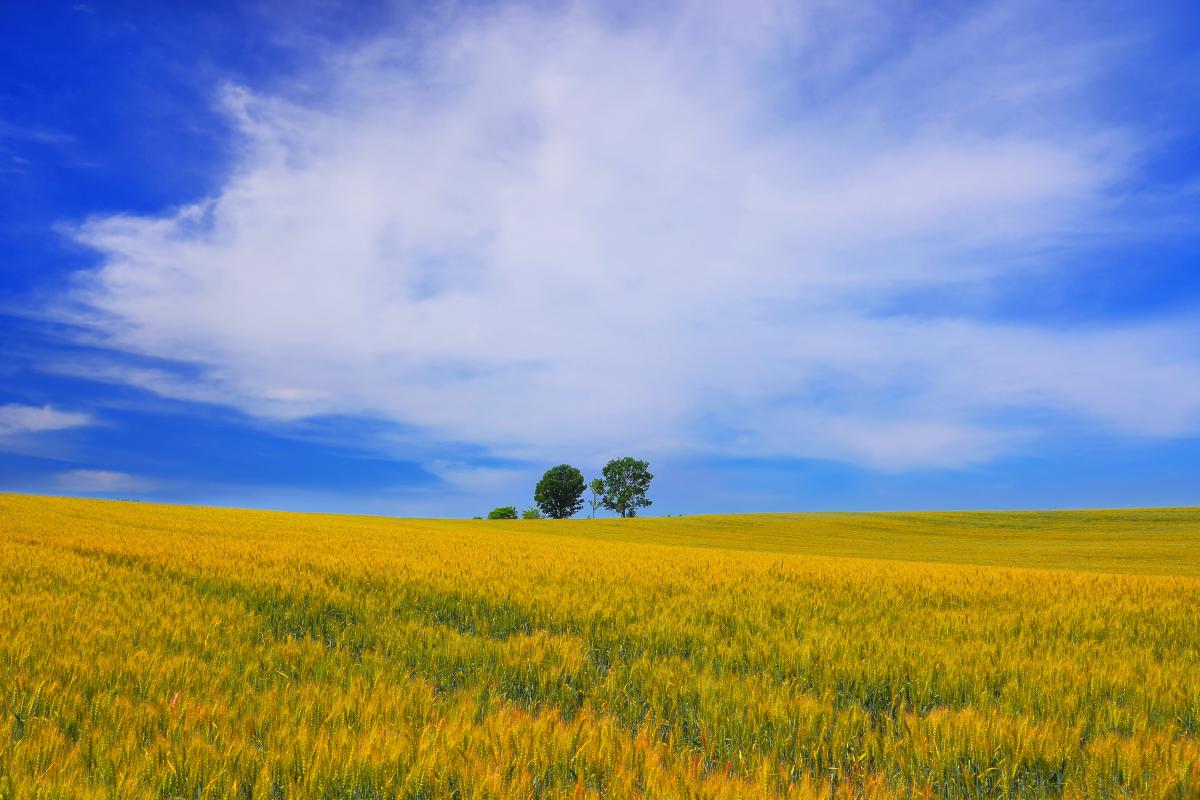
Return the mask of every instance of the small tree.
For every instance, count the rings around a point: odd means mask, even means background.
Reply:
[[[653,476],[648,469],[648,462],[628,457],[610,460],[603,469],[603,489],[602,506],[613,511],[623,518],[636,516],[637,509],[650,506],[652,502],[645,496]]]
[[[489,512],[487,516],[488,520],[495,520],[518,519],[517,510],[515,506],[498,507]]]
[[[588,485],[590,495],[587,500],[590,507],[590,517],[594,518],[597,509],[603,506],[604,488],[604,482],[599,478],[593,478]]]
[[[541,512],[537,507],[531,507],[524,510],[521,515],[521,518],[527,520],[535,520],[544,518]]]
[[[578,469],[566,464],[561,464],[546,471],[536,486],[534,494],[534,499],[537,505],[546,516],[556,519],[570,518],[583,507],[582,497],[585,487],[583,475]]]

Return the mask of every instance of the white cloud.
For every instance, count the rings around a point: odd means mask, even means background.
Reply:
[[[530,471],[516,468],[483,466],[468,463],[439,460],[429,464],[429,470],[452,489],[471,496],[502,495],[506,492],[528,494],[531,478],[535,481],[538,476],[531,475]]]
[[[486,466],[465,462],[436,459],[426,465],[427,470],[439,479],[439,484],[432,487],[398,487],[393,497],[393,512],[423,516],[439,516],[448,513],[461,514],[466,512],[481,514],[498,505],[513,504],[522,509],[533,504],[532,489],[541,475],[541,470],[498,466]]]
[[[16,404],[0,405],[0,439],[11,436],[59,430],[92,424],[93,419],[88,413],[61,411],[49,405],[39,406]]]
[[[73,492],[101,494],[126,492],[139,493],[150,491],[154,488],[154,483],[123,472],[105,470],[77,469],[60,473],[57,477],[57,483],[62,489]]]
[[[113,348],[199,366],[195,380],[134,369],[136,380],[170,396],[213,399],[274,419],[329,413],[375,415],[509,457],[596,457],[631,448],[648,454],[698,452],[827,457],[891,468],[970,464],[1023,445],[1045,431],[1026,417],[1035,413],[1130,434],[1172,436],[1200,427],[1200,366],[1195,325],[1175,321],[1067,330],[981,318],[873,314],[911,291],[953,292],[999,279],[1021,280],[1012,255],[1032,253],[1101,224],[1111,188],[1134,168],[1138,154],[1133,133],[1092,116],[1088,95],[1119,42],[1075,39],[1044,13],[986,9],[905,42],[883,6],[755,3],[673,5],[617,22],[576,7],[540,15],[518,8],[491,10],[420,38],[383,35],[365,47],[333,54],[307,105],[229,87],[223,99],[244,140],[239,162],[217,196],[159,217],[111,216],[88,220],[77,236],[104,254],[103,266],[83,277],[72,297],[76,316]]]

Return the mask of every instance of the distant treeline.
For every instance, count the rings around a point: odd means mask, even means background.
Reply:
[[[487,519],[563,519],[571,517],[580,512],[586,503],[590,508],[590,516],[594,517],[597,509],[606,509],[623,518],[636,516],[638,508],[649,507],[653,502],[646,496],[653,476],[649,471],[648,462],[630,457],[610,460],[601,471],[601,476],[585,481],[583,473],[573,465],[561,464],[546,471],[534,489],[534,505],[519,514],[515,505],[497,507],[488,513]]]

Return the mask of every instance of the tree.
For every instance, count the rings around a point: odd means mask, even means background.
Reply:
[[[652,503],[645,495],[654,476],[648,471],[648,462],[628,457],[612,460],[602,469],[603,481],[603,490],[602,505],[622,517],[634,517],[638,508],[649,507]]]
[[[536,507],[531,507],[524,510],[521,515],[521,519],[530,520],[543,519],[543,516],[540,510]]]
[[[487,516],[489,520],[518,519],[517,511],[515,506],[498,507],[489,512]]]
[[[561,464],[546,471],[535,487],[534,499],[538,507],[549,517],[556,519],[562,519],[570,517],[579,511],[583,505],[582,495],[585,489],[583,474],[576,468],[566,464]]]
[[[589,482],[588,487],[590,495],[587,501],[590,507],[590,517],[594,518],[596,510],[603,506],[604,486],[603,481],[599,478],[594,478]]]

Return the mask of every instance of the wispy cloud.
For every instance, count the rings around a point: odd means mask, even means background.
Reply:
[[[90,414],[80,412],[62,411],[49,405],[39,406],[16,404],[0,405],[0,440],[7,436],[53,431],[89,425],[95,422]]]
[[[528,491],[530,475],[528,470],[508,467],[482,466],[476,464],[460,462],[436,461],[429,466],[430,470],[449,486],[462,491],[479,494],[494,494],[506,491]]]
[[[74,137],[59,131],[35,127],[18,125],[0,118],[0,140],[14,140],[30,142],[39,144],[56,145],[70,144],[75,141]]]
[[[60,458],[68,456],[72,448],[70,442],[75,429],[95,425],[98,421],[93,415],[85,412],[63,410],[50,405],[0,404],[0,453],[18,453],[43,458]]]
[[[1122,58],[1123,39],[1063,24],[1045,10],[1004,3],[914,28],[879,5],[736,4],[683,3],[614,20],[575,5],[540,14],[521,7],[489,9],[421,34],[386,35],[353,50],[328,52],[304,102],[228,86],[222,103],[241,133],[241,160],[217,196],[161,216],[106,216],[79,226],[78,237],[104,255],[102,265],[79,280],[70,316],[117,350],[185,362],[199,369],[185,378],[115,371],[167,395],[213,399],[268,418],[351,413],[381,417],[512,458],[592,457],[634,447],[644,453],[818,456],[889,468],[969,464],[1021,448],[1063,423],[1152,437],[1190,434],[1200,428],[1200,330],[1180,318],[1061,328],[982,317],[877,312],[916,290],[948,294],[1024,277],[1019,264],[1102,231],[1142,153],[1140,131],[1097,115],[1093,95]]]
[[[156,487],[153,482],[120,471],[89,469],[76,469],[60,473],[57,477],[57,485],[63,490],[85,494],[140,493],[151,491]]]

